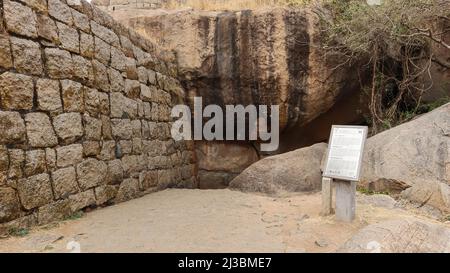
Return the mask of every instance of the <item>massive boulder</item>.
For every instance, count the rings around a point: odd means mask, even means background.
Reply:
[[[450,253],[450,228],[436,223],[427,222],[414,218],[406,218],[386,221],[379,223],[370,225],[362,229],[337,250],[337,252],[346,253]]]
[[[233,189],[237,189],[247,192],[261,192],[269,194],[281,194],[284,192],[292,192],[320,190],[321,186],[321,175],[320,166],[322,158],[326,151],[327,146],[324,142],[306,148],[300,149],[290,152],[265,158],[252,165],[231,181],[229,187]]]
[[[416,119],[376,135],[367,140],[363,160],[360,186],[376,191],[398,193],[403,198],[415,203],[419,206],[428,205],[438,209],[443,213],[450,213],[450,103],[439,108]],[[301,191],[319,189],[321,184],[321,164],[323,167],[326,144],[320,144],[292,152],[266,158],[252,165],[230,183],[230,187],[246,191],[259,191],[267,193],[275,193],[280,189],[290,191]]]
[[[364,158],[362,168],[362,181],[374,181],[380,178],[392,179],[404,182],[411,186],[431,182],[440,182],[450,185],[450,103],[439,108],[418,118],[389,130],[383,132],[372,137],[366,142]]]
[[[362,97],[361,84],[365,83],[367,70],[361,64],[347,65],[336,55],[324,53],[318,46],[322,38],[319,26],[319,19],[315,13],[308,9],[278,8],[267,8],[255,10],[231,11],[167,10],[120,9],[112,10],[107,8],[112,16],[162,47],[174,50],[177,56],[179,76],[186,90],[187,102],[192,105],[192,97],[202,96],[204,105],[215,104],[223,107],[228,104],[237,105],[280,105],[280,145],[277,153],[286,152],[327,140],[329,134],[328,129],[332,123],[348,124],[362,121],[362,114],[367,104],[361,104]],[[226,186],[237,173],[225,170],[210,170],[199,168],[200,181],[212,180],[201,184],[207,187],[215,188],[219,184]],[[240,170],[248,166],[246,158],[254,158],[254,143],[242,142],[238,146],[247,146],[242,152]],[[215,142],[215,145],[226,145],[232,150],[236,148],[234,144]],[[225,160],[232,161],[236,158],[233,152],[227,153],[231,157]],[[202,160],[209,157],[199,157],[199,166]]]

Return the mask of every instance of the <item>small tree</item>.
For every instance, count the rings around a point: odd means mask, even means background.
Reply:
[[[434,50],[437,46],[445,48],[450,54],[450,46],[441,38],[445,33],[450,32],[450,0],[384,0],[381,5],[368,5],[365,0],[323,0],[316,10],[322,20],[323,32],[326,41],[321,45],[327,52],[338,53],[343,56],[343,65],[347,65],[364,59],[368,60],[372,75],[370,87],[366,89],[369,96],[370,106],[370,122],[375,133],[383,129],[405,121],[417,112],[421,104],[422,95],[433,87],[423,85],[423,76],[431,78],[430,68],[433,63],[448,69],[450,65],[443,59],[439,59]]]

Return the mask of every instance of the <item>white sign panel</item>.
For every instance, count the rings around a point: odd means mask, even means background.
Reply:
[[[326,167],[323,176],[338,179],[354,181],[358,181],[359,179],[363,153],[364,145],[367,135],[367,126],[343,126],[333,125],[330,136],[329,147],[327,153]]]

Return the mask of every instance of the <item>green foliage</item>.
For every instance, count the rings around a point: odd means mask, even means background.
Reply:
[[[9,235],[17,237],[23,237],[29,234],[29,230],[25,228],[11,228],[9,231]]]

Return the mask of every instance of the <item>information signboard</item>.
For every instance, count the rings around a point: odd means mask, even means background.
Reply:
[[[364,147],[365,141],[367,137],[367,126],[349,126],[333,125],[332,127],[327,154],[325,169],[323,176],[342,180],[359,181],[360,172]]]

